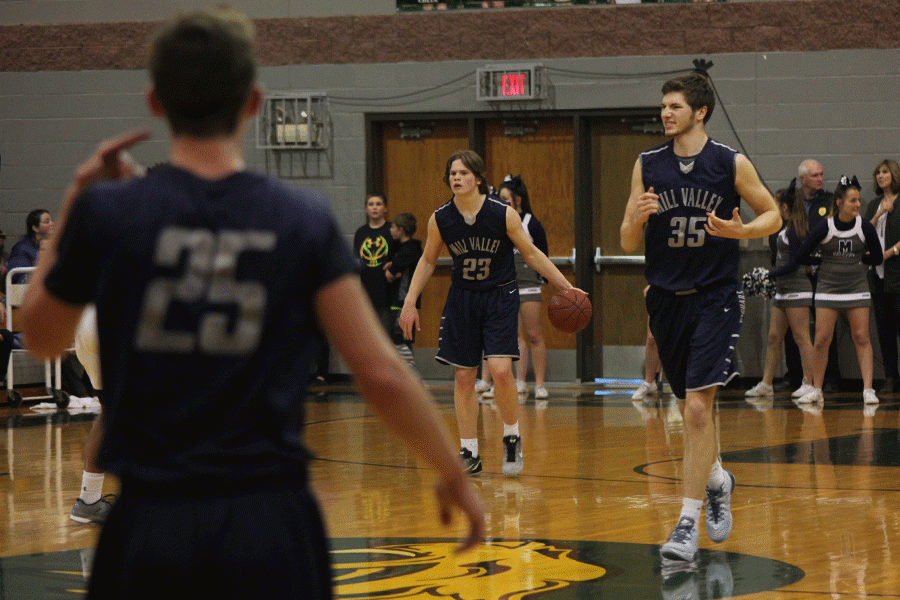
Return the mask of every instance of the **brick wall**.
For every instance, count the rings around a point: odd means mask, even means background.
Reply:
[[[775,0],[760,2],[600,6],[492,11],[455,11],[388,15],[257,19],[261,65],[348,64],[516,59],[812,51],[850,49],[883,49],[900,47],[900,3],[896,0]],[[46,71],[139,69],[144,66],[147,39],[155,27],[153,22],[0,26],[0,71]]]

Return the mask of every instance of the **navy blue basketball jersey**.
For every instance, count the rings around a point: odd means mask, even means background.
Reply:
[[[643,182],[646,189],[652,188],[659,197],[659,213],[650,216],[645,229],[645,275],[650,284],[671,291],[681,291],[707,286],[726,279],[736,279],[739,259],[738,241],[707,234],[704,228],[708,212],[712,212],[722,219],[731,220],[733,209],[739,206],[740,198],[735,189],[735,161],[736,151],[709,138],[700,153],[685,162],[673,153],[674,139],[640,154]]]
[[[95,185],[79,199],[61,237],[59,260],[45,282],[50,293],[75,305],[96,301],[107,429],[99,459],[104,469],[133,480],[156,482],[241,480],[304,472],[309,455],[301,443],[305,386],[320,338],[314,312],[314,296],[323,285],[355,270],[356,264],[324,198],[258,174],[242,171],[218,181],[206,181],[173,166],[152,170],[145,178]]]
[[[449,251],[453,261],[451,275],[452,284],[465,289],[478,290],[489,289],[515,280],[516,275],[513,251],[514,246],[507,234],[506,223],[506,211],[509,205],[497,198],[488,194],[473,223],[467,223],[452,199],[435,211],[435,218],[442,239]]]

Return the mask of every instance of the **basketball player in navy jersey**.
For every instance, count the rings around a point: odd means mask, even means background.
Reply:
[[[669,142],[640,154],[633,169],[631,191],[620,232],[622,248],[633,253],[644,240],[646,261],[645,274],[650,285],[646,298],[652,334],[656,338],[663,367],[684,416],[684,495],[680,518],[669,540],[660,548],[663,559],[692,561],[698,548],[698,520],[706,498],[706,531],[713,542],[723,542],[731,533],[730,497],[736,480],[718,461],[713,413],[716,390],[738,374],[734,360],[744,307],[743,297],[738,280],[738,240],[764,237],[778,230],[781,220],[772,196],[762,184],[751,162],[746,157],[708,137],[705,128],[715,104],[713,89],[705,74],[693,73],[667,81],[662,88],[661,117]],[[743,197],[757,217],[746,224],[740,219],[739,202]]]
[[[78,171],[63,202],[59,227],[62,231],[41,258],[23,305],[23,326],[29,349],[41,357],[55,357],[71,343],[84,305],[95,300],[103,378],[105,434],[99,454],[100,466],[119,476],[122,491],[101,532],[87,598],[327,599],[332,597],[328,546],[321,516],[306,477],[310,454],[302,445],[303,399],[310,366],[317,350],[319,325],[356,375],[361,391],[398,437],[440,475],[436,490],[440,517],[447,524],[454,506],[462,509],[470,524],[465,549],[484,536],[484,510],[426,390],[394,349],[363,292],[352,255],[323,197],[246,170],[242,154],[244,133],[263,99],[257,84],[252,23],[243,16],[221,7],[182,15],[166,24],[152,42],[150,107],[171,129],[170,163],[142,177],[118,181],[130,173],[121,151],[147,137],[147,131],[124,135],[102,144]]]
[[[454,400],[461,441],[460,458],[469,473],[476,476],[482,469],[477,437],[478,411],[475,383],[483,352],[494,381],[496,402],[504,425],[504,458],[502,469],[505,475],[518,475],[524,467],[518,423],[518,395],[511,362],[518,359],[518,315],[520,302],[516,277],[513,247],[519,250],[526,263],[561,290],[573,287],[552,262],[530,240],[516,211],[498,197],[488,195],[484,160],[472,150],[459,150],[446,163],[444,180],[453,193],[453,198],[437,209],[429,219],[426,243],[401,311],[400,324],[408,338],[421,327],[415,301],[434,271],[442,245],[446,245],[452,257],[451,285],[441,320],[437,361],[455,367]]]

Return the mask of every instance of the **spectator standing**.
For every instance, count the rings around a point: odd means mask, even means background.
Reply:
[[[543,334],[541,317],[543,277],[527,264],[519,251],[515,248],[514,256],[520,303],[518,326],[518,339],[520,359],[516,365],[517,379],[517,393],[527,394],[526,379],[529,367],[529,356],[533,367],[535,379],[534,395],[537,400],[547,399],[549,395],[546,387],[547,353],[546,344]],[[527,187],[520,175],[514,176],[508,175],[501,184],[498,194],[501,199],[515,209],[522,220],[523,229],[530,240],[543,254],[548,255],[549,251],[546,233],[542,225],[533,214]]]
[[[867,265],[877,265],[883,262],[883,254],[874,225],[860,216],[860,186],[855,175],[851,180],[843,176],[834,192],[835,204],[833,216],[819,223],[803,243],[798,253],[798,261],[802,264],[819,265],[815,295],[816,326],[815,345],[814,388],[796,400],[804,404],[823,401],[822,388],[838,311],[846,311],[863,381],[863,397],[865,404],[877,404],[879,401],[872,387],[873,357],[869,332],[869,309],[871,298],[866,278]]]
[[[395,244],[390,231],[391,225],[387,218],[388,208],[386,196],[378,194],[374,194],[367,197],[365,204],[367,223],[359,228],[354,235],[354,248],[360,264],[360,277],[364,288],[387,333],[391,331],[389,290],[385,275],[385,270],[393,255]]]
[[[809,315],[813,300],[812,284],[805,271],[798,266],[797,257],[802,241],[808,234],[806,209],[798,199],[792,188],[776,192],[776,202],[779,208],[783,225],[779,232],[770,237],[770,243],[773,247],[772,260],[775,269],[768,274],[775,283],[776,293],[771,312],[767,346],[762,380],[745,393],[746,397],[773,396],[773,377],[781,358],[781,347],[786,333],[790,330],[798,342],[803,370],[803,384],[792,393],[792,397],[800,397],[812,390],[814,354],[810,338]]]
[[[833,194],[824,189],[824,171],[820,163],[813,159],[805,159],[798,167],[796,193],[806,206],[808,227],[811,232],[821,222],[832,214]],[[785,355],[787,371],[785,375],[793,388],[810,383],[802,381],[803,366],[799,350],[793,335],[793,331],[789,330],[785,337]],[[828,364],[823,385],[824,391],[833,392],[838,391],[838,383],[841,378],[838,359],[837,340],[833,339],[829,347]],[[814,272],[811,277],[814,293],[816,288],[817,277]],[[815,324],[815,310],[811,309],[811,324]]]
[[[884,251],[884,263],[869,269],[868,280],[872,298],[872,307],[877,327],[885,378],[880,392],[885,395],[900,391],[900,373],[898,369],[898,338],[900,319],[900,260],[896,259],[900,251],[900,210],[895,210],[896,201],[900,192],[900,167],[896,161],[886,158],[878,164],[873,173],[875,198],[868,203],[864,218],[873,224]]]
[[[389,294],[391,301],[391,336],[396,348],[410,366],[414,365],[414,357],[412,351],[413,338],[407,338],[399,324],[400,313],[411,283],[412,277],[423,252],[421,241],[413,238],[417,230],[417,219],[410,213],[401,213],[396,216],[390,228],[391,235],[397,244],[397,249],[385,272],[385,276],[389,283]],[[416,309],[421,307],[421,298],[416,298]]]

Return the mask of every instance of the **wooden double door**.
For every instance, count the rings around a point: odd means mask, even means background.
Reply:
[[[484,156],[489,184],[499,187],[506,175],[520,175],[528,187],[533,213],[547,231],[549,255],[572,283],[591,293],[595,317],[588,329],[577,336],[556,331],[543,314],[543,330],[549,352],[574,349],[579,357],[576,377],[584,382],[603,375],[603,346],[643,345],[647,322],[641,295],[643,280],[641,267],[612,265],[595,268],[593,258],[598,246],[604,255],[619,247],[618,232],[628,194],[631,170],[638,152],[656,143],[660,136],[635,130],[630,120],[617,116],[554,115],[512,120],[499,118],[495,115],[457,117],[401,119],[387,117],[372,119],[369,124],[370,148],[368,187],[383,191],[388,198],[390,215],[408,211],[418,218],[417,238],[425,240],[428,220],[435,209],[452,196],[443,179],[447,158],[457,150],[471,148]],[[437,347],[438,325],[450,282],[449,267],[439,266],[423,293],[421,314],[422,328],[415,344],[419,347]],[[544,290],[545,305],[556,289],[547,285]],[[450,258],[445,248],[442,257]]]

